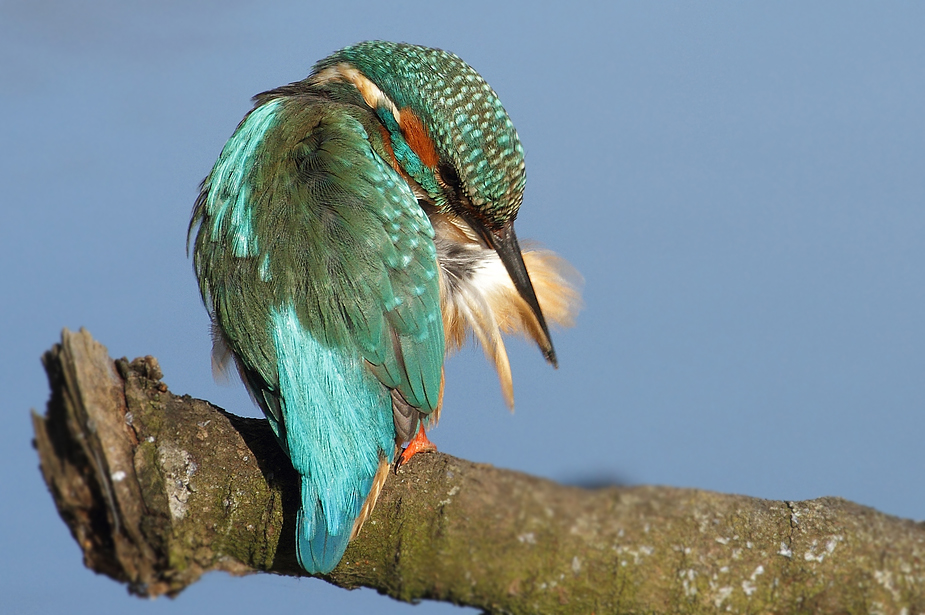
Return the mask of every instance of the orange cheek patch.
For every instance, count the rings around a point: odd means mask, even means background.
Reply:
[[[434,144],[427,134],[421,121],[410,109],[406,107],[400,111],[400,129],[405,140],[412,149],[426,166],[432,168],[436,167],[439,160]]]

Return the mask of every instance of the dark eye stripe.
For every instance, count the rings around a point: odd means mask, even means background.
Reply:
[[[442,179],[455,193],[460,194],[461,189],[459,177],[453,165],[445,161],[441,161],[438,166],[438,171]]]

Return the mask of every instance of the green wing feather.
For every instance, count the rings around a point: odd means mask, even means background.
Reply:
[[[279,387],[275,351],[267,326],[272,308],[292,302],[304,327],[324,345],[358,351],[384,385],[398,390],[409,404],[427,413],[437,408],[445,353],[433,229],[404,180],[374,151],[367,128],[375,116],[355,107],[306,96],[274,99],[258,107],[242,122],[204,185],[192,221],[200,226],[195,242],[194,262],[207,303],[233,351],[271,390]]]

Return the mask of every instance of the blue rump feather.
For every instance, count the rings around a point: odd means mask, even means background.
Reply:
[[[389,391],[362,363],[362,359],[353,353],[321,345],[302,327],[293,305],[271,313],[274,342],[277,354],[282,409],[290,458],[295,468],[302,476],[302,508],[299,514],[297,552],[301,566],[311,573],[328,573],[340,561],[349,540],[353,525],[371,488],[381,459],[393,462],[395,433]]]

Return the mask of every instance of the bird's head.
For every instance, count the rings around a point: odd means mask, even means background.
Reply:
[[[401,43],[370,41],[345,48],[319,62],[308,79],[313,84],[340,82],[352,84],[380,120],[386,143],[401,171],[420,200],[439,211],[465,221],[474,236],[498,253],[519,293],[531,308],[544,334],[540,345],[548,361],[555,364],[556,360],[547,326],[525,267],[513,226],[522,201],[525,184],[524,151],[513,124],[494,91],[476,71],[457,56],[442,50]]]

